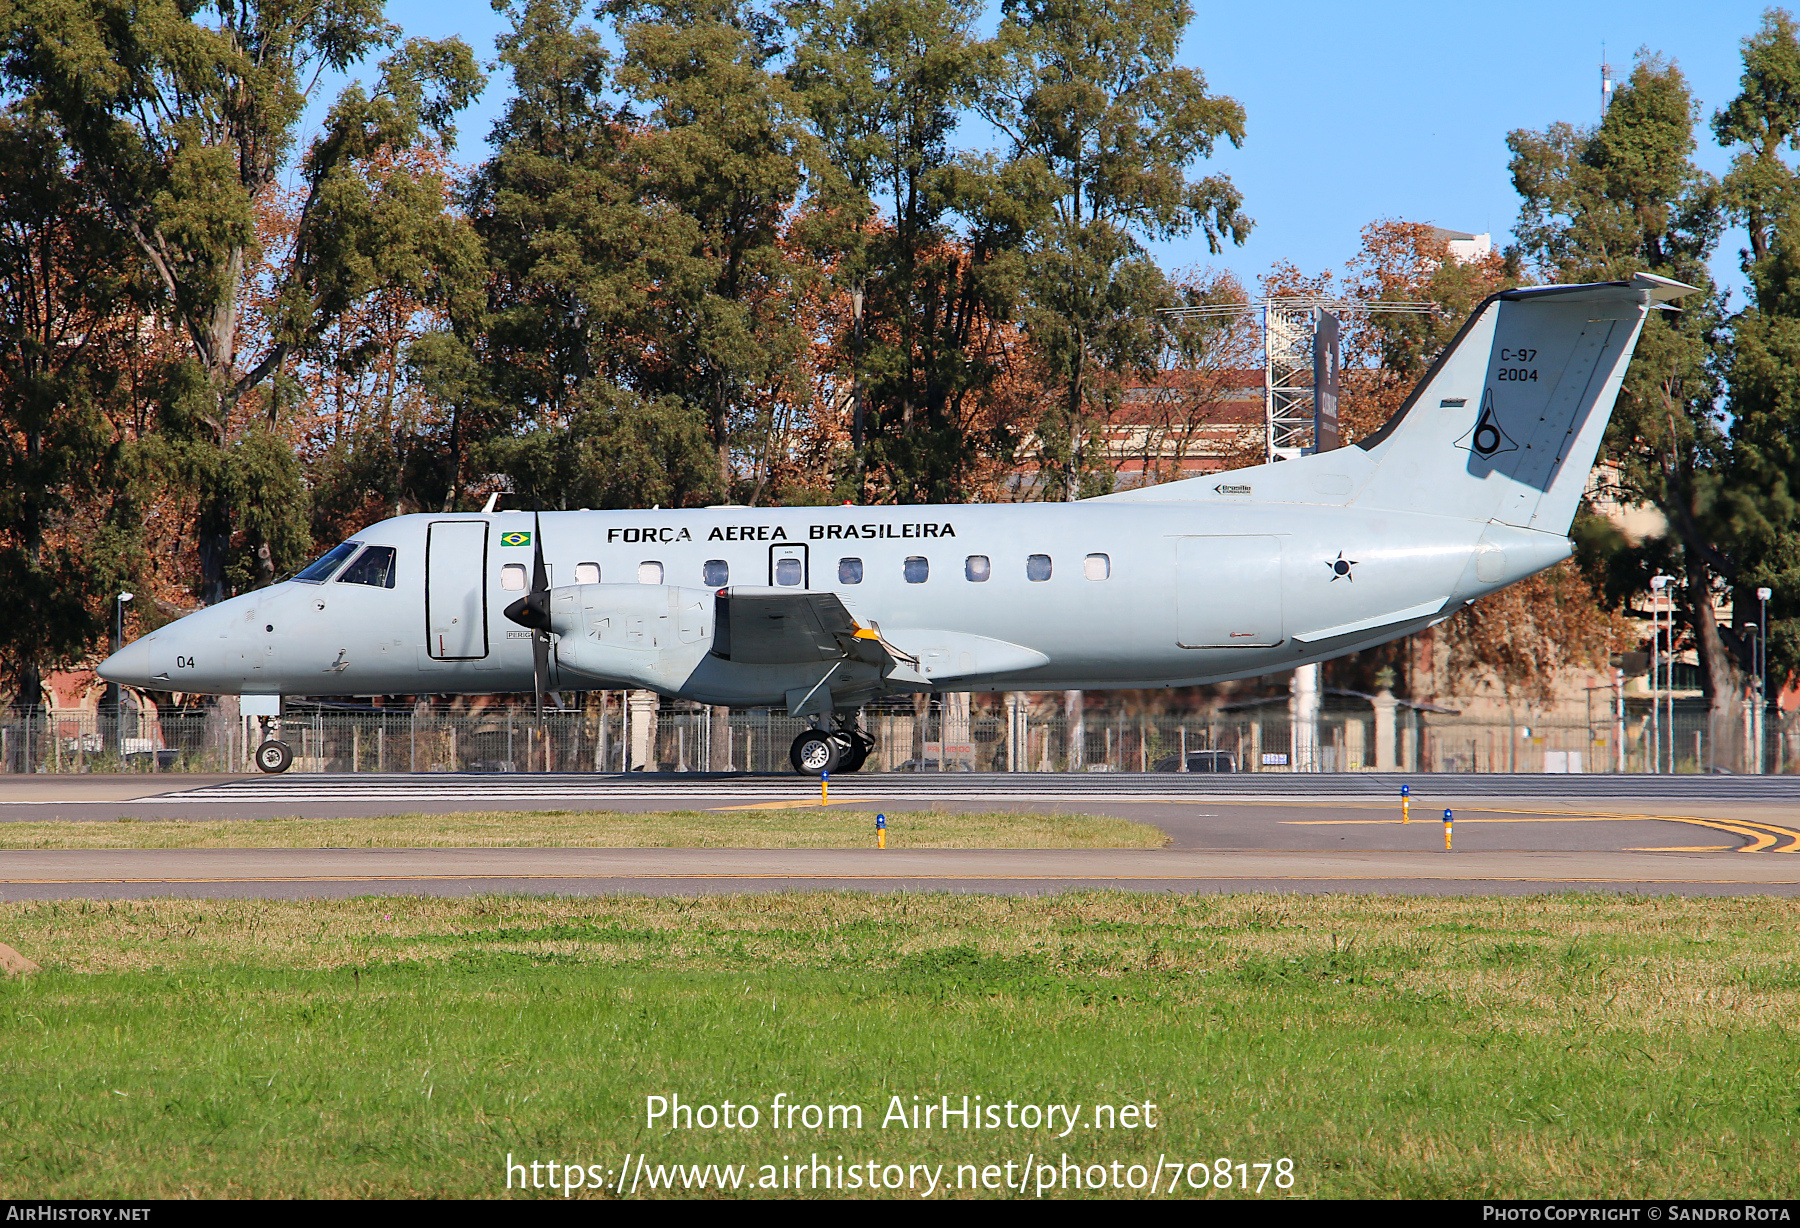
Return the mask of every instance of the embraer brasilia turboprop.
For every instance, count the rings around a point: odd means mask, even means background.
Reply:
[[[855,770],[871,748],[855,713],[881,693],[1176,687],[1260,675],[1369,648],[1440,622],[1465,604],[1569,556],[1569,529],[1646,314],[1693,288],[1642,273],[1630,281],[1508,290],[1482,302],[1391,422],[1353,447],[1071,503],[406,515],[374,524],[286,581],[193,613],[120,649],[99,670],[109,680],[152,689],[265,697],[293,694],[432,694],[640,688],[717,706],[781,705],[812,723],[791,749],[797,771]],[[285,767],[285,748],[270,746],[264,767]]]

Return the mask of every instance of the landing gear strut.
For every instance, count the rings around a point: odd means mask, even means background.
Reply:
[[[873,749],[873,742],[867,735],[853,728],[837,730],[832,736],[843,749],[838,770],[842,772],[856,772],[863,766]]]

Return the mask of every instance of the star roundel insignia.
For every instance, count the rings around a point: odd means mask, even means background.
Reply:
[[[1352,568],[1360,561],[1346,559],[1341,549],[1335,560],[1326,560],[1325,565],[1333,571],[1331,582],[1335,582],[1338,578],[1343,578],[1353,582],[1354,578]]]

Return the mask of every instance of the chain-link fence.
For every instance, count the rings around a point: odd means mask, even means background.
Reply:
[[[1076,728],[1062,715],[1003,705],[966,715],[931,704],[928,710],[869,710],[863,725],[876,744],[864,772],[936,772],[1175,771],[1185,758],[1190,771],[1347,772],[1382,769],[1425,772],[1697,772],[1721,760],[1707,744],[1703,711],[1682,708],[1653,722],[1644,711],[1587,722],[1521,712],[1486,720],[1401,707],[1389,727],[1372,713],[1325,713],[1314,726],[1296,726],[1282,706],[1188,715],[1087,711]],[[527,708],[288,708],[278,732],[293,754],[292,770],[307,772],[450,772],[787,771],[790,745],[808,723],[776,710],[733,711],[725,722],[705,708],[630,708],[616,702],[579,711],[550,711],[539,721]],[[0,721],[0,768],[7,772],[246,771],[262,732],[256,721],[206,709],[173,709],[153,715],[44,711]],[[1774,772],[1800,771],[1800,731],[1794,714],[1769,713],[1762,768]],[[1727,766],[1736,767],[1740,743],[1728,749]]]

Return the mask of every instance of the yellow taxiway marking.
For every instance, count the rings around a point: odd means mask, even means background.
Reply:
[[[1593,821],[1640,821],[1665,816],[1629,815],[1602,815],[1568,814],[1544,812],[1533,817],[1499,818],[1470,818],[1457,820],[1473,823],[1511,823]],[[1399,824],[1400,818],[1391,817],[1378,819],[1296,820],[1281,820],[1284,825],[1376,825]],[[1428,806],[1421,813],[1429,817],[1432,811]],[[1474,813],[1504,813],[1478,810]],[[1429,822],[1431,818],[1427,817],[1416,821]]]
[[[1746,838],[1750,843],[1736,850],[1740,852],[1772,851],[1789,854],[1800,850],[1800,831],[1767,823],[1744,820],[1726,820],[1677,815],[1629,814],[1586,814],[1569,812],[1505,811],[1475,809],[1476,814],[1504,814],[1510,816],[1495,818],[1468,817],[1462,821],[1473,824],[1556,822],[1632,822],[1653,821],[1682,823],[1730,833]],[[1283,820],[1286,825],[1400,825],[1399,818],[1324,820]],[[1779,848],[1775,847],[1781,839],[1788,842]],[[1680,851],[1711,851],[1697,849]]]
[[[1655,883],[1778,886],[1800,885],[1800,878],[1761,880],[1681,877],[1629,877],[1526,875],[1472,875],[1450,878],[1441,875],[1417,873],[1348,874],[1174,873],[1152,874],[953,874],[928,872],[877,874],[849,873],[776,873],[664,872],[567,874],[522,874],[467,874],[253,877],[63,878],[0,879],[0,885],[164,885],[256,883],[285,883],[564,880],[619,881],[652,880],[761,881],[1033,881],[1056,882],[1219,881],[1392,881],[1603,883]]]
[[[843,806],[861,803],[876,803],[882,800],[877,798],[857,797],[830,801],[823,801],[817,798],[811,798],[789,801],[773,801],[735,806],[709,808],[707,812],[718,813],[740,811],[789,809],[830,806],[830,805]]]

